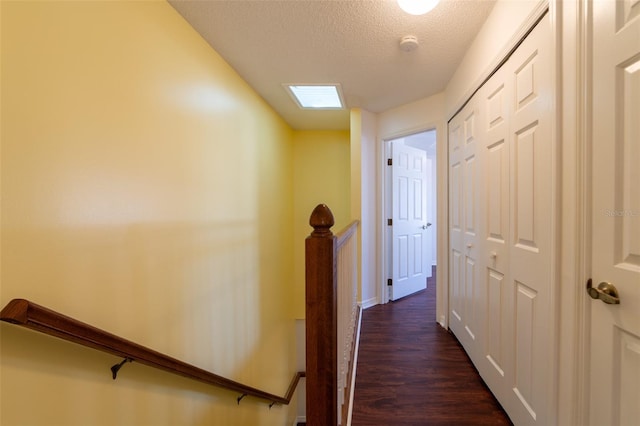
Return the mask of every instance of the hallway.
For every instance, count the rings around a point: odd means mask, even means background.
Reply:
[[[486,387],[455,337],[437,324],[435,320],[435,269],[433,277],[429,278],[427,290],[386,305],[377,305],[363,312],[352,421],[352,426],[471,425],[511,425],[510,421],[496,400]]]

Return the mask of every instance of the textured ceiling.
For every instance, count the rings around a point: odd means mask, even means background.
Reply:
[[[494,5],[495,0],[444,0],[430,13],[420,16],[409,15],[400,10],[394,0],[257,0],[211,0],[207,1],[171,0],[171,4],[239,74],[258,93],[295,129],[349,129],[349,111],[307,111],[299,109],[281,85],[285,83],[340,83],[348,108],[359,107],[372,112],[381,112],[434,94],[443,90]],[[400,38],[407,35],[418,37],[419,47],[411,53],[399,49]]]

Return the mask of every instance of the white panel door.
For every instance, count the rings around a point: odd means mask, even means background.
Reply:
[[[426,151],[415,148],[393,141],[391,145],[392,155],[392,282],[390,299],[395,300],[426,288],[427,280],[427,260],[426,251],[428,242],[426,236],[427,229],[426,202]]]
[[[512,308],[507,302],[511,299],[509,295],[510,287],[509,283],[510,219],[510,163],[509,124],[510,116],[509,101],[512,95],[512,85],[507,83],[508,72],[507,67],[501,67],[478,93],[482,103],[482,122],[481,131],[482,151],[481,160],[484,164],[481,194],[484,225],[482,255],[483,274],[481,278],[483,293],[482,308],[486,326],[483,335],[483,352],[479,358],[477,367],[484,380],[498,398],[504,400],[508,389],[509,373],[512,369],[508,342],[513,329]]]
[[[553,231],[555,210],[554,197],[554,151],[552,141],[553,94],[551,53],[552,44],[550,19],[548,13],[509,59],[508,69],[511,88],[510,105],[510,222],[509,287],[507,295],[513,331],[507,338],[512,365],[507,398],[503,403],[513,422],[519,425],[533,424],[544,425],[551,423],[549,397],[553,389],[554,332],[552,294],[553,290],[555,245]]]
[[[478,178],[480,174],[477,152],[479,123],[477,103],[473,98],[450,124],[450,137],[454,138],[450,151],[450,202],[452,209],[450,220],[451,272],[450,311],[450,327],[467,352],[471,355],[477,351],[478,332],[483,322],[479,320],[480,310],[480,285],[479,281],[480,267],[478,263],[479,208],[479,191]]]
[[[461,334],[464,326],[463,322],[464,286],[463,259],[464,248],[463,227],[463,155],[462,151],[463,131],[461,115],[457,114],[449,124],[449,244],[450,248],[449,275],[449,326],[454,333]]]
[[[620,304],[607,304],[599,300],[591,300],[590,425],[637,426],[640,422],[640,1],[593,1],[593,58],[592,179],[590,186],[592,197],[592,265],[591,274],[594,288],[602,282],[611,282],[619,292]]]

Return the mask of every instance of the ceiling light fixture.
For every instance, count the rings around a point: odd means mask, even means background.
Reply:
[[[439,0],[396,0],[401,9],[407,13],[413,15],[420,15],[425,14],[433,9],[439,2]]]
[[[285,88],[300,107],[304,109],[341,109],[345,107],[342,98],[339,84],[327,85],[309,84],[305,85],[297,84],[284,84]]]

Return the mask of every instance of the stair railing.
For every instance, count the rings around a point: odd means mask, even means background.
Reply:
[[[108,353],[124,359],[111,367],[112,376],[115,380],[119,371],[127,362],[136,362],[174,374],[233,391],[239,394],[237,398],[238,405],[244,397],[249,396],[263,400],[269,403],[270,407],[276,404],[289,404],[301,377],[306,377],[304,372],[296,372],[284,397],[278,396],[264,391],[220,376],[125,339],[24,299],[13,299],[0,311],[0,320],[28,328],[36,331]]]
[[[306,392],[307,425],[315,426],[348,425],[349,405],[355,369],[355,357],[358,329],[360,322],[360,308],[357,303],[358,264],[357,259],[357,233],[359,222],[355,221],[335,236],[330,229],[334,224],[334,218],[329,208],[323,204],[316,206],[310,217],[310,225],[315,229],[306,240]]]

